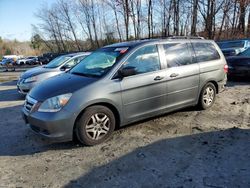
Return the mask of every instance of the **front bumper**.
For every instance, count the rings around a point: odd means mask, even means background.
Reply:
[[[73,139],[74,117],[70,115],[70,113],[62,109],[61,111],[53,113],[48,112],[28,112],[25,106],[22,110],[22,115],[25,122],[34,132],[52,141],[59,142],[71,141]]]

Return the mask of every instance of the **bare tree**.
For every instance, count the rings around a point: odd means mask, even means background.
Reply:
[[[219,40],[225,38],[237,38],[250,36],[250,12],[249,8],[250,0],[100,0],[74,0],[69,1],[63,0],[59,0],[49,7],[43,7],[38,11],[37,16],[40,20],[39,28],[41,35],[47,43],[46,45],[58,52],[62,51],[81,50],[86,47],[94,49],[106,44],[118,41],[137,39],[144,37],[152,38],[156,36],[181,35],[200,35],[209,38]]]
[[[77,48],[79,52],[81,49],[81,47],[77,38],[76,32],[75,27],[76,29],[75,23],[74,25],[72,15],[70,11],[72,10],[68,3],[64,0],[59,0],[58,3],[58,5],[60,12],[61,13],[59,18],[57,19],[61,19],[66,25],[69,30],[72,34]]]
[[[148,34],[148,38],[151,38],[153,35],[153,9],[152,0],[148,0],[146,1],[147,7],[147,20]]]
[[[225,0],[224,3],[223,8],[222,6],[223,14],[222,18],[221,23],[218,34],[217,38],[219,41],[222,33],[222,30],[225,23],[225,21],[228,16],[228,14],[232,4],[231,0]]]
[[[247,37],[250,37],[250,11],[249,9],[248,18],[247,31]]]
[[[180,8],[179,10],[180,4],[180,0],[173,0],[174,17],[174,33],[175,35],[179,35],[179,16]]]
[[[241,34],[244,34],[245,30],[245,24],[246,8],[246,2],[248,1],[244,0],[239,0],[239,10],[240,14],[239,19],[238,29]]]
[[[118,14],[117,7],[113,0],[108,0],[105,2],[109,5],[107,6],[110,6],[114,13],[115,19],[116,28],[118,33],[119,40],[120,42],[122,41],[122,37],[120,29],[120,27],[118,19]]]
[[[95,17],[96,13],[94,4],[94,0],[90,0],[90,5],[91,19],[94,32],[95,40],[96,43],[98,48],[100,47],[98,40],[97,32],[96,21],[96,15]]]
[[[129,40],[129,17],[130,19],[129,13],[130,15],[129,1],[127,0],[118,0],[118,1],[122,6],[124,22],[125,26],[126,40]]]
[[[192,4],[193,8],[192,13],[192,18],[191,31],[191,35],[196,35],[197,18],[198,6],[199,0],[192,0]]]
[[[83,13],[83,19],[78,20],[81,22],[84,22],[86,27],[87,27],[87,32],[89,39],[91,43],[92,48],[94,48],[94,42],[92,33],[91,20],[91,15],[88,2],[87,0],[79,0],[80,6],[80,11],[84,12]],[[84,27],[82,23],[82,28]]]

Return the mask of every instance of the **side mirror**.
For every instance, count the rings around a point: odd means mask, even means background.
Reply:
[[[62,71],[66,71],[70,69],[70,67],[66,65],[64,66],[63,66],[59,69]]]
[[[123,68],[118,71],[118,74],[120,78],[131,76],[136,74],[136,72],[135,67],[129,66],[124,68]]]

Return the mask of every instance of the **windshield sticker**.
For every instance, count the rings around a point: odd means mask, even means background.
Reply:
[[[115,51],[119,51],[121,53],[125,53],[128,49],[128,47],[124,47],[120,48],[116,48]]]

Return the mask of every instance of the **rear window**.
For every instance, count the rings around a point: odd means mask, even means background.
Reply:
[[[196,62],[202,62],[214,60],[220,59],[220,56],[215,47],[212,43],[192,43],[195,53],[196,57]]]
[[[219,42],[217,43],[221,49],[234,48],[243,48],[245,44],[245,42],[243,41],[228,41],[226,42]]]

